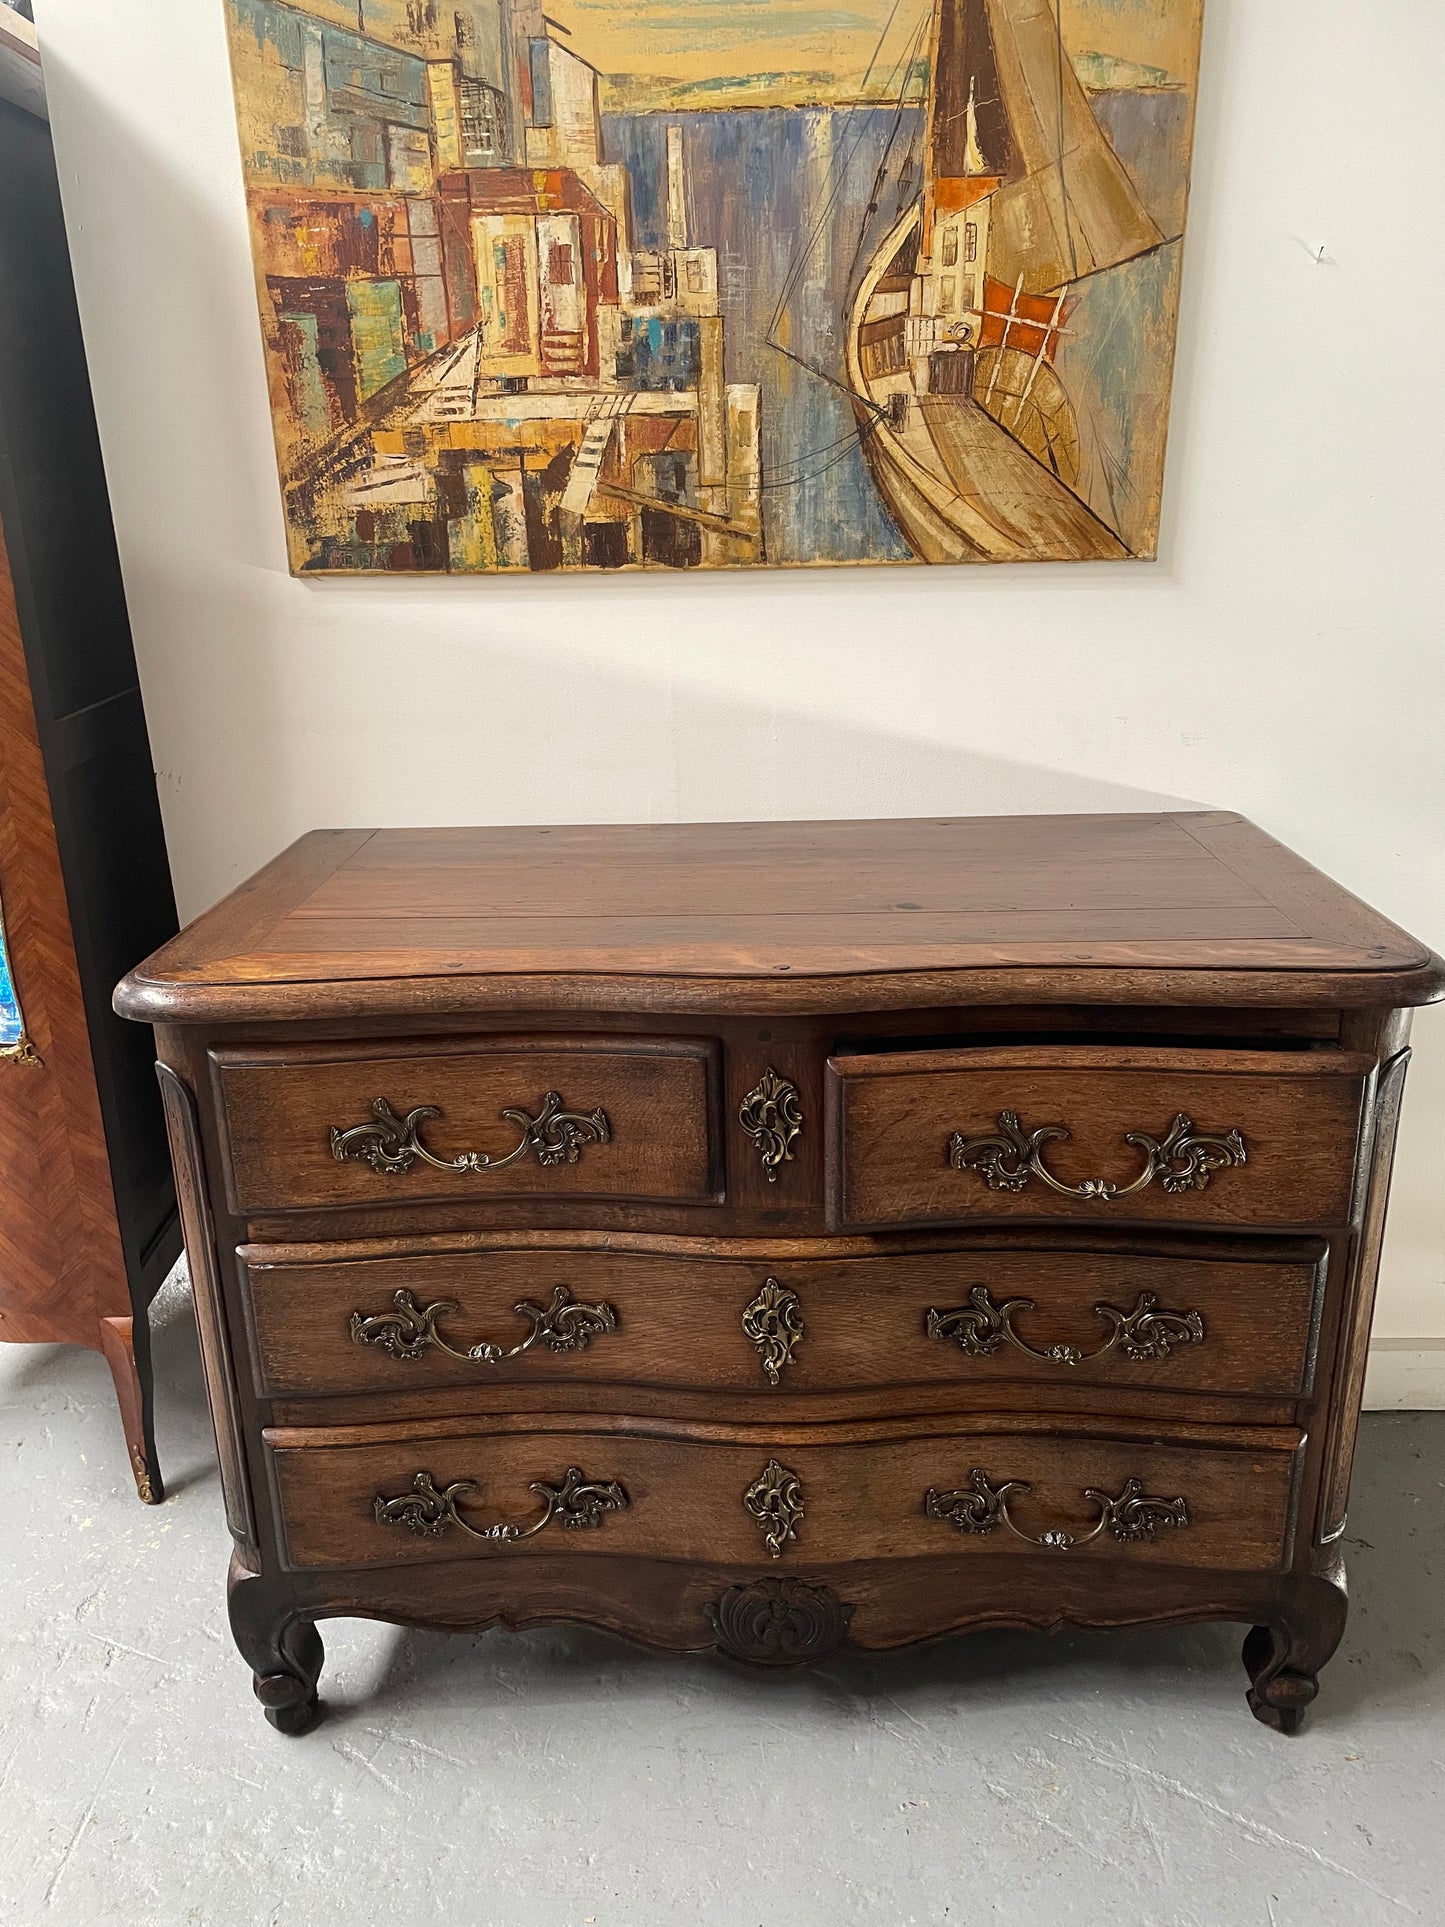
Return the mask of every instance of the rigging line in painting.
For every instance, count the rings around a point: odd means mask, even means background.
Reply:
[[[848,270],[850,279],[859,267],[867,241],[869,224],[880,208],[895,144],[903,123],[912,68],[906,70],[903,85],[900,90],[895,115],[881,153],[866,203],[863,221],[859,224]],[[900,176],[900,183],[911,178],[916,159],[917,128],[910,135]],[[915,61],[930,17],[926,14],[920,23],[913,47],[913,57]]]
[[[770,564],[1116,559],[1153,554],[1157,535],[1198,59],[1200,0],[857,0],[853,12],[822,14],[767,0],[733,17],[685,0],[476,0],[225,0],[290,559],[297,571],[471,572],[746,567]]]
[[[767,335],[770,343],[778,346],[775,339],[791,296],[816,249],[828,233],[829,223],[847,178],[848,165],[866,133],[861,123],[850,144],[835,156],[830,170],[830,189],[802,247],[795,251],[779,295]],[[910,39],[904,45],[881,89],[881,103],[892,104],[894,85],[902,75],[897,104],[902,107],[929,18],[930,9],[925,9]],[[897,15],[901,0],[895,1],[864,76],[864,94],[885,41]],[[885,163],[890,142],[884,148]]]

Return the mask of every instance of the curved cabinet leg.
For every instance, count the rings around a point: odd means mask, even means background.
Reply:
[[[143,1319],[138,1328],[131,1317],[109,1317],[100,1319],[100,1345],[112,1373],[131,1468],[140,1500],[147,1504],[160,1504],[165,1496],[155,1444],[153,1424],[153,1390],[149,1327]]]
[[[254,1689],[269,1722],[284,1734],[301,1734],[313,1724],[319,1713],[317,1685],[324,1658],[323,1643],[313,1623],[302,1617],[295,1603],[262,1576],[252,1574],[233,1562],[228,1585],[228,1609],[233,1636],[240,1651],[253,1669]]]
[[[1245,1638],[1242,1658],[1251,1683],[1246,1697],[1256,1719],[1280,1732],[1291,1735],[1299,1730],[1305,1709],[1318,1694],[1318,1674],[1336,1650],[1344,1630],[1348,1606],[1342,1569],[1331,1575],[1301,1575],[1286,1581],[1277,1611],[1269,1625],[1255,1626]]]

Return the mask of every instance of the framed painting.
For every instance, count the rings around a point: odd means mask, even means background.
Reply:
[[[291,563],[295,571],[475,572],[1151,558],[1157,544],[1204,0],[786,0],[523,0],[225,0],[247,196]]]

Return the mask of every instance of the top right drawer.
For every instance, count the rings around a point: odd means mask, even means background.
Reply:
[[[1059,1218],[1094,1225],[1135,1221],[1228,1227],[1316,1228],[1347,1223],[1364,1097],[1376,1060],[1360,1053],[1051,1046],[835,1056],[828,1061],[828,1215],[834,1228]]]

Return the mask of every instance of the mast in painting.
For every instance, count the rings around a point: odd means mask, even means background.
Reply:
[[[1063,45],[1053,0],[933,0],[922,191],[875,254],[852,302],[847,333],[850,371],[866,454],[885,499],[917,554],[927,559],[1117,558],[1128,554],[1118,535],[1078,493],[1082,463],[1078,426],[1054,365],[1076,282],[1134,259],[1165,242],[1097,122]]]
[[[985,0],[935,0],[925,146],[919,268],[910,309],[910,362],[919,394],[931,390],[935,355],[961,355],[957,368],[938,369],[947,392],[965,392],[982,329],[992,200],[1013,169],[1013,154],[1007,121],[1002,112],[996,59]]]

